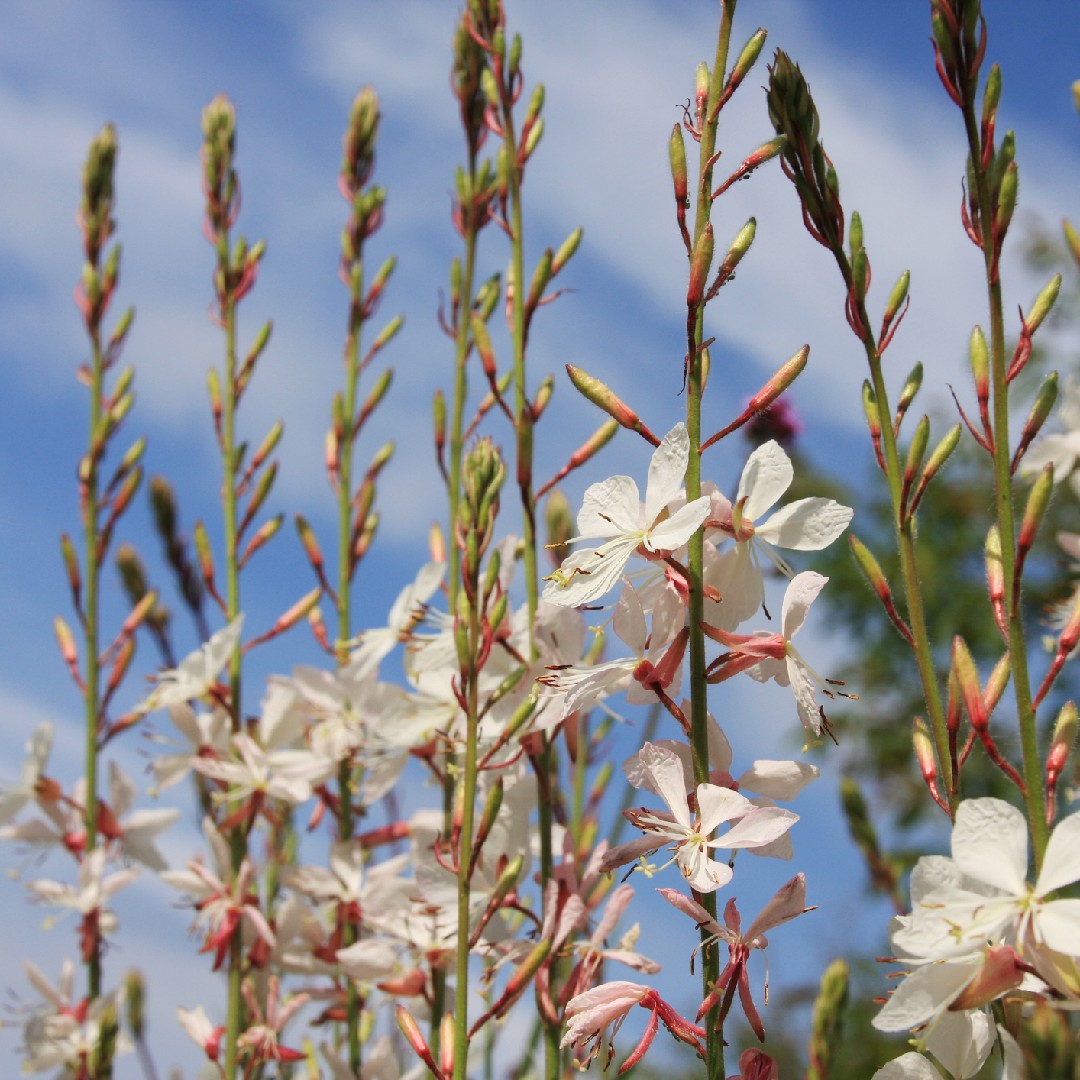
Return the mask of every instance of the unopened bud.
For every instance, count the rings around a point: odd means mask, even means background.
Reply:
[[[690,271],[686,302],[689,308],[697,308],[703,300],[707,281],[711,268],[714,251],[714,236],[711,221],[706,223],[693,249],[690,262]]]
[[[1024,326],[1029,334],[1033,334],[1042,323],[1053,307],[1059,295],[1063,276],[1059,273],[1054,275],[1041,291],[1024,319]]]
[[[984,706],[988,715],[992,714],[998,704],[1008,685],[1011,673],[1011,662],[1009,653],[1005,652],[996,664],[987,681],[983,694]]]
[[[1003,176],[999,193],[995,217],[999,240],[1006,232],[1011,221],[1016,206],[1018,187],[1018,168],[1015,162],[1010,162]]]
[[[953,637],[952,660],[952,669],[955,673],[958,687],[973,729],[977,732],[985,730],[989,721],[975,665],[965,641],[959,634]]]
[[[989,355],[986,339],[981,327],[975,326],[972,331],[969,344],[970,363],[977,394],[982,399],[989,393]]]
[[[885,325],[889,325],[903,306],[907,298],[910,285],[910,270],[905,270],[901,274],[894,286],[887,303],[883,321]]]
[[[685,208],[688,193],[687,162],[682,125],[676,123],[673,127],[669,143],[669,160],[676,203]]]
[[[133,969],[125,975],[123,983],[124,1003],[128,1027],[134,1039],[139,1042],[143,1037],[145,1026],[145,987],[142,975],[139,971]]]
[[[696,115],[699,119],[703,117],[709,94],[710,73],[707,63],[703,61],[697,67],[695,75],[695,103]]]
[[[545,509],[546,542],[545,547],[549,550],[556,565],[560,565],[565,554],[565,548],[573,532],[573,519],[570,505],[564,493],[559,489],[554,489],[549,495]]]
[[[915,475],[921,467],[928,444],[930,429],[930,423],[928,417],[924,415],[920,420],[917,426],[909,448],[905,466],[903,479],[905,494],[909,491],[914,480]]]
[[[1080,265],[1080,234],[1072,224],[1067,219],[1063,223],[1063,233],[1067,244],[1072,254],[1075,261]]]
[[[1070,700],[1063,705],[1055,722],[1050,746],[1046,761],[1046,772],[1048,785],[1053,787],[1057,779],[1063,772],[1076,741],[1078,722],[1078,714],[1076,704]]]
[[[737,267],[752,245],[756,234],[756,219],[751,217],[741,229],[732,242],[719,268],[706,300],[711,299],[725,283],[733,277]]]
[[[1002,92],[1002,79],[1000,65],[995,62],[988,71],[983,98],[982,121],[985,126],[991,124],[995,119]]]
[[[543,118],[538,118],[528,130],[522,150],[523,158],[525,161],[533,154],[542,136],[544,129],[544,122]]]
[[[910,512],[914,513],[929,482],[934,478],[957,447],[961,438],[962,430],[962,425],[957,422],[946,434],[937,445],[931,454],[923,471],[918,488],[910,506]]]
[[[731,71],[724,92],[725,96],[730,96],[744,79],[760,55],[767,36],[767,31],[763,28],[759,28],[750,38],[744,46]]]
[[[864,250],[864,231],[861,216],[856,210],[852,214],[849,229],[849,249],[853,259],[857,256],[859,252]]]
[[[932,791],[936,789],[936,782],[938,773],[936,756],[934,750],[933,742],[925,721],[920,717],[916,717],[913,726],[913,748],[918,766],[925,781]]]
[[[923,377],[923,366],[921,362],[917,362],[908,376],[904,384],[899,397],[897,407],[897,421],[895,427],[899,428],[899,421],[905,413],[921,388]]]
[[[988,585],[988,594],[997,626],[1002,635],[1007,638],[1007,618],[1005,610],[1005,580],[1000,531],[996,524],[989,528],[985,545],[985,561]]]
[[[557,275],[578,250],[583,236],[583,229],[579,227],[572,232],[558,249],[552,259],[551,268],[552,277]]]
[[[660,441],[642,422],[635,412],[624,403],[604,383],[572,365],[567,364],[566,369],[572,383],[579,392],[618,422],[622,426],[639,433],[654,446],[659,446]]]

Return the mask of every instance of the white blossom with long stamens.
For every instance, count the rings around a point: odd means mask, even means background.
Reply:
[[[710,501],[706,495],[685,505],[669,515],[668,504],[682,492],[690,448],[685,424],[679,423],[665,436],[651,458],[644,503],[635,480],[628,476],[616,476],[587,488],[577,522],[579,535],[568,542],[591,538],[606,538],[599,548],[586,548],[573,553],[549,579],[542,597],[550,603],[574,607],[596,602],[616,585],[635,550],[658,554],[676,551],[685,544],[708,516]]]

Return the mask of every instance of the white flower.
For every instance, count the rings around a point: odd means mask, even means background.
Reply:
[[[53,728],[51,723],[44,723],[37,728],[26,745],[27,757],[23,764],[21,783],[0,790],[0,826],[9,823],[26,803],[49,792],[43,790],[41,782],[51,749],[53,737]]]
[[[958,808],[952,836],[951,874],[947,859],[938,859],[936,878],[939,884],[923,892],[911,916],[893,937],[893,944],[909,954],[934,959],[977,950],[988,941],[1002,940],[1015,946],[1026,961],[1038,967],[1038,950],[1045,948],[1073,957],[1080,956],[1080,899],[1047,899],[1052,893],[1080,879],[1080,812],[1060,820],[1051,835],[1035,886],[1028,884],[1028,832],[1023,812],[1000,799],[986,798],[963,801]]]
[[[639,753],[642,767],[649,778],[649,787],[660,794],[670,808],[670,814],[639,808],[625,812],[627,820],[648,834],[642,839],[610,849],[600,868],[607,871],[669,842],[676,849],[673,859],[692,888],[699,892],[712,892],[728,883],[733,875],[731,868],[710,858],[709,851],[716,848],[734,849],[758,847],[772,842],[785,833],[798,818],[793,812],[773,807],[756,807],[736,791],[710,784],[699,784],[696,790],[697,816],[692,818],[688,805],[682,764],[675,751],[647,742]],[[721,823],[739,819],[728,832],[716,838],[712,835]]]
[[[135,713],[142,714],[203,697],[216,682],[218,674],[227,662],[238,644],[244,616],[240,614],[227,626],[217,632],[201,647],[187,656],[176,669],[162,671],[157,677],[158,687],[136,708]]]
[[[765,631],[749,634],[735,634],[707,624],[704,629],[710,637],[733,650],[716,682],[746,670],[757,681],[775,680],[778,685],[791,687],[800,720],[804,726],[816,736],[820,734],[823,724],[822,711],[817,702],[817,689],[822,690],[829,698],[834,696],[823,678],[810,666],[791,641],[802,627],[812,604],[829,579],[812,571],[797,574],[787,586],[782,607],[780,633]]]
[[[771,508],[790,486],[794,473],[789,457],[777,442],[769,441],[754,449],[742,473],[734,505],[727,504],[727,514],[721,529],[736,539],[735,548],[724,553],[711,566],[707,582],[718,590],[722,598],[721,603],[710,602],[708,620],[725,629],[732,629],[751,616],[764,602],[764,590],[759,556],[762,552],[790,578],[793,574],[773,547],[804,551],[821,550],[833,542],[845,529],[853,516],[853,509],[826,498],[806,498],[787,504],[758,525],[758,519]]]
[[[641,502],[638,486],[630,476],[616,476],[587,488],[577,522],[579,534],[574,540],[596,537],[608,539],[599,548],[577,550],[549,579],[542,598],[551,603],[574,607],[594,602],[615,586],[633,552],[640,547],[647,553],[671,552],[684,545],[707,517],[711,501],[704,495],[667,516],[667,505],[681,493],[689,456],[689,438],[684,424],[678,424],[665,436],[651,458],[645,501]]]

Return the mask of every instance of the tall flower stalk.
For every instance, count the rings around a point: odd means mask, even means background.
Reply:
[[[396,316],[378,333],[365,353],[360,352],[363,330],[374,314],[396,264],[393,258],[386,260],[368,280],[365,274],[365,244],[382,223],[386,190],[370,183],[380,119],[379,100],[370,86],[359,93],[353,103],[345,139],[339,185],[352,210],[342,236],[341,279],[350,292],[344,358],[345,373],[344,386],[333,398],[333,423],[327,438],[327,464],[330,484],[338,499],[337,576],[333,589],[322,575],[322,558],[309,525],[298,517],[299,532],[322,584],[327,588],[336,609],[336,640],[332,648],[340,670],[347,666],[354,636],[352,586],[358,566],[369,549],[377,527],[377,515],[373,512],[376,478],[391,458],[392,444],[382,448],[357,484],[354,460],[358,436],[390,387],[392,371],[387,369],[376,380],[366,400],[358,400],[360,376],[403,325],[403,318]],[[347,844],[355,833],[354,800],[363,765],[350,756],[340,762],[337,777],[337,842]],[[348,977],[345,992],[345,1034],[350,1068],[358,1074],[361,1066],[361,996],[355,981]],[[342,949],[357,943],[360,933],[359,919],[345,917],[339,912]]]
[[[238,357],[237,305],[254,285],[264,246],[261,242],[249,247],[242,235],[234,240],[232,233],[240,207],[239,181],[234,166],[236,124],[234,107],[220,95],[203,112],[203,179],[206,202],[206,232],[216,252],[214,319],[223,330],[225,355],[222,371],[212,368],[208,380],[211,408],[222,464],[221,502],[224,532],[224,597],[216,587],[209,537],[202,523],[196,526],[196,540],[207,590],[215,599],[231,626],[241,615],[240,573],[244,564],[281,526],[280,516],[259,529],[243,549],[243,537],[273,485],[277,464],[266,464],[280,436],[280,427],[272,430],[248,463],[236,429],[239,403],[270,335],[270,324],[266,324],[242,364]],[[240,1034],[244,1031],[246,1011],[241,990],[244,972],[244,947],[241,935],[235,932],[229,939],[227,969],[227,1021],[224,1036],[224,1071],[229,1079],[237,1075]],[[244,730],[241,692],[242,649],[237,635],[227,662],[228,693],[227,708],[234,736]],[[247,829],[238,823],[228,830],[232,882],[238,879],[247,854]],[[242,808],[235,797],[228,802],[230,818]],[[241,498],[250,492],[247,506],[241,510]]]
[[[91,143],[83,173],[83,191],[78,220],[83,239],[84,265],[76,297],[90,343],[90,359],[80,370],[80,378],[89,389],[89,443],[78,469],[82,543],[81,566],[74,542],[66,534],[61,541],[61,549],[83,640],[84,661],[80,672],[75,637],[63,618],[55,620],[60,649],[84,700],[85,836],[82,857],[87,858],[99,844],[99,753],[112,734],[107,717],[108,707],[134,656],[134,632],[155,601],[150,593],[126,621],[116,641],[103,651],[100,603],[101,573],[118,523],[141,485],[144,439],[132,444],[107,478],[103,475],[107,454],[134,402],[132,368],[124,368],[110,389],[106,378],[118,362],[135,313],[128,308],[108,334],[104,325],[119,279],[120,246],[107,247],[114,231],[114,174],[117,152],[116,131],[109,125]],[[87,974],[87,997],[93,1001],[101,992],[101,936],[93,929],[85,935],[83,951]]]

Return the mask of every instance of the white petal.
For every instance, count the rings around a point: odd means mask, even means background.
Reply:
[[[1034,894],[1041,897],[1080,879],[1080,813],[1074,813],[1058,823],[1051,834]]]
[[[944,1012],[935,1025],[926,1042],[926,1049],[958,1080],[972,1077],[979,1071],[994,1045],[995,1029],[987,1013],[980,1010]]]
[[[549,603],[566,607],[575,607],[596,601],[613,588],[620,578],[631,555],[638,544],[639,538],[635,536],[620,536],[596,549],[585,549],[575,552],[564,561],[560,569],[564,580],[549,580],[543,594],[543,599]]]
[[[976,974],[982,958],[981,953],[972,963],[955,963],[935,964],[918,968],[906,977],[871,1023],[878,1030],[888,1032],[906,1031],[927,1021],[950,1003]]]
[[[759,847],[774,841],[789,830],[798,819],[798,815],[790,811],[775,807],[756,807],[715,842],[716,846],[730,849]]]
[[[817,688],[805,666],[792,656],[786,658],[786,672],[795,700],[800,720],[804,727],[816,736],[821,732],[821,714],[817,699]]]
[[[697,530],[708,516],[710,508],[710,500],[704,496],[683,506],[667,519],[648,531],[644,541],[646,547],[653,551],[673,551],[683,546]]]
[[[644,515],[645,525],[651,525],[662,510],[682,490],[689,456],[689,438],[685,425],[680,422],[667,434],[653,453],[649,466]]]
[[[696,845],[684,844],[678,850],[676,859],[684,877],[694,890],[700,893],[713,892],[730,882],[733,876],[733,872],[730,867],[709,857],[706,851]]]
[[[1036,914],[1034,920],[1037,938],[1051,949],[1075,957],[1080,956],[1080,899],[1064,899],[1046,903]]]
[[[909,1052],[887,1063],[873,1075],[872,1080],[942,1080],[941,1073],[923,1056],[914,1052]]]
[[[829,579],[811,570],[797,574],[788,585],[783,602],[781,621],[783,636],[789,640],[797,633],[805,620],[808,610]]]
[[[718,825],[737,817],[745,817],[753,810],[753,806],[746,797],[730,789],[710,784],[700,784],[697,788],[697,801],[700,818],[700,830],[703,835],[711,834]]]
[[[687,802],[682,763],[674,752],[663,747],[647,742],[638,754],[643,766],[651,778],[653,787],[668,805],[677,822],[688,830],[692,824]]]
[[[730,632],[755,614],[762,607],[765,597],[761,570],[751,556],[751,546],[749,542],[744,542],[718,556],[708,574],[708,584],[717,589],[721,597],[721,603],[709,602],[707,608],[707,622]]]
[[[845,529],[853,516],[854,510],[827,498],[805,498],[789,504],[779,510],[755,530],[756,537],[781,548],[806,551],[821,550],[833,542]]]
[[[596,537],[608,537],[630,532],[639,532],[650,522],[643,520],[639,490],[634,480],[628,476],[619,475],[590,486],[585,492],[577,520],[579,538]]]
[[[793,477],[793,468],[787,454],[776,441],[770,440],[757,448],[749,457],[741,475],[736,502],[746,499],[743,509],[744,516],[751,521],[755,521],[779,499],[791,484]]]
[[[1023,813],[1010,804],[994,797],[964,800],[958,808],[952,836],[952,857],[961,871],[971,877],[1004,890],[1011,895],[1018,896],[1026,892],[1028,861],[1027,827]]]
[[[739,778],[739,787],[778,800],[787,801],[793,798],[808,784],[819,776],[820,769],[806,762],[787,761],[755,760],[750,769]]]
[[[615,633],[633,652],[640,656],[644,654],[648,631],[644,612],[638,592],[629,584],[624,587],[616,605],[612,626]]]

